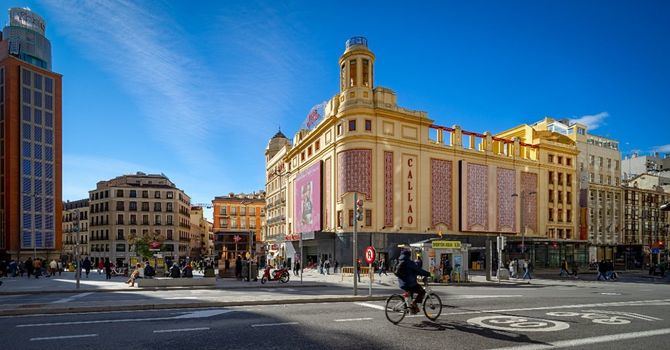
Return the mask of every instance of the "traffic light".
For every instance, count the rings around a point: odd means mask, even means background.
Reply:
[[[363,201],[364,200],[360,199],[356,202],[356,213],[355,218],[356,216],[356,221],[362,221],[363,219]]]

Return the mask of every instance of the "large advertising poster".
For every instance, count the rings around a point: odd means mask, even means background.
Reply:
[[[294,192],[294,208],[295,214],[294,221],[295,233],[301,233],[319,231],[321,230],[321,205],[322,201],[321,190],[322,168],[322,163],[320,162],[311,166],[296,176]]]

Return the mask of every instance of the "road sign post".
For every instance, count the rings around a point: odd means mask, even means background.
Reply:
[[[374,272],[372,269],[372,264],[375,260],[376,254],[375,250],[373,246],[368,246],[365,250],[365,259],[369,266],[368,276],[369,280],[369,296],[373,295],[372,294],[372,277]]]

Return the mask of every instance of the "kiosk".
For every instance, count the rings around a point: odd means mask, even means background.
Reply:
[[[469,263],[468,258],[469,256],[468,251],[471,244],[466,244],[456,241],[441,240],[436,238],[409,244],[413,252],[413,259],[417,259],[420,256],[423,262],[422,268],[430,272],[434,281],[439,282],[467,282],[469,273],[468,269]]]

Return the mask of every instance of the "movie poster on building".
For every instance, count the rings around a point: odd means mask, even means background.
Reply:
[[[295,232],[299,233],[321,231],[321,211],[322,195],[321,190],[322,168],[321,162],[311,166],[297,175],[294,187],[294,209],[295,213],[294,222]]]

